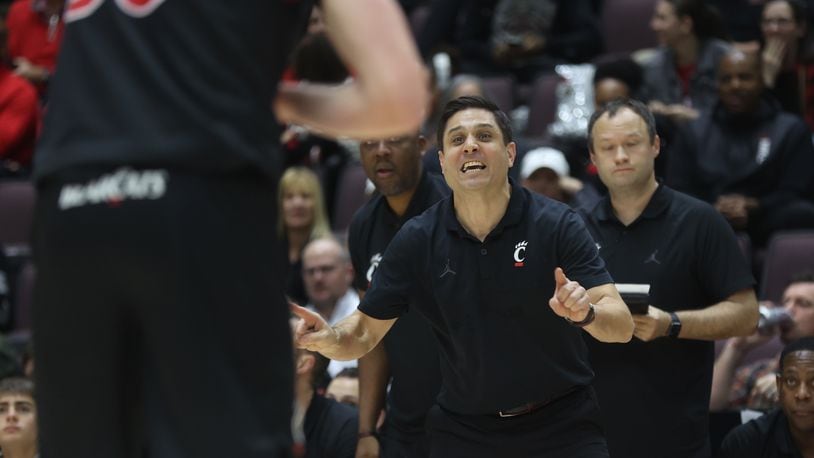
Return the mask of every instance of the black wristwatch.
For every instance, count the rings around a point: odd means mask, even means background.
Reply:
[[[678,338],[679,334],[681,330],[682,324],[678,316],[675,312],[670,312],[671,322],[668,328],[667,337]]]
[[[566,317],[565,320],[570,324],[577,327],[584,327],[592,323],[595,319],[595,308],[593,303],[589,303],[589,308],[588,312],[583,320],[579,321],[573,321]]]

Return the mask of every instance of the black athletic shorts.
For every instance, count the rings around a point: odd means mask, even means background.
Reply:
[[[40,184],[35,223],[34,254],[37,273],[34,302],[34,333],[38,411],[42,455],[47,457],[124,458],[280,457],[289,455],[293,367],[289,315],[282,291],[281,252],[276,241],[275,186],[271,179],[253,173],[209,176],[160,169],[117,168],[72,170]]]

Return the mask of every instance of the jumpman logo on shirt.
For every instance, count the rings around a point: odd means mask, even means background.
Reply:
[[[448,257],[444,270],[438,278],[442,278],[448,274],[455,275],[457,275],[455,271],[451,269],[450,264],[450,260]]]
[[[657,254],[659,250],[657,249],[649,256],[650,257],[643,262],[646,264],[652,262],[660,265],[661,263],[656,257]]]

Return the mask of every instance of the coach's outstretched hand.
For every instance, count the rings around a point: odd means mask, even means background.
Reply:
[[[556,315],[569,319],[575,322],[579,322],[585,319],[588,315],[590,303],[590,298],[585,288],[581,286],[578,282],[569,280],[566,276],[562,268],[558,267],[554,270],[555,282],[555,289],[554,294],[548,303]]]
[[[291,311],[299,318],[294,327],[294,342],[297,347],[321,353],[328,349],[338,345],[339,337],[337,332],[317,313],[293,303],[289,303]]]

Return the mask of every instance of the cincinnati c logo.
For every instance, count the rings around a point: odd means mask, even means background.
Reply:
[[[382,255],[379,253],[375,253],[371,258],[369,267],[366,273],[366,278],[369,285],[371,281],[374,273],[379,264],[382,259]]]
[[[525,253],[527,246],[527,241],[520,241],[515,247],[514,256],[514,262],[515,260],[514,267],[524,267]]]

